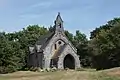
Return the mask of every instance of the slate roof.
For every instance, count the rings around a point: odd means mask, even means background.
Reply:
[[[42,51],[47,45],[52,37],[53,37],[54,33],[54,32],[54,31],[47,34],[40,37],[36,43],[37,45],[41,45],[40,51],[41,50]]]

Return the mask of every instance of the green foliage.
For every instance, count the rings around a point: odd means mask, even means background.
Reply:
[[[104,30],[108,30],[114,26],[119,24],[120,22],[120,18],[114,18],[114,19],[107,22],[107,24],[103,25],[98,28],[97,28],[91,32],[90,40],[91,39],[92,39],[96,37],[99,33],[100,31],[104,29]]]
[[[51,25],[48,30],[51,32],[55,31],[55,26],[52,27]]]
[[[70,33],[66,30],[65,29],[65,34],[69,40],[73,43],[73,39],[74,37],[72,33]]]
[[[23,69],[22,70],[26,69],[27,63],[26,65],[27,61],[28,47],[29,45],[33,45],[38,38],[42,35],[45,35],[48,31],[47,29],[43,27],[39,27],[38,25],[34,25],[30,26],[30,25],[25,29],[24,29],[21,31],[12,33],[8,33],[6,34],[5,32],[1,32],[0,35],[0,73],[4,73],[13,72],[19,70]]]
[[[74,44],[73,42],[74,45],[77,49],[77,53],[80,57],[80,60],[83,67],[87,67],[90,66],[91,57],[89,56],[88,51],[88,46],[87,48],[88,41],[85,34],[83,34],[79,31],[77,29],[76,34],[74,37],[74,42],[73,40]]]
[[[1,50],[0,55],[0,66],[1,70],[0,68],[0,73],[12,72],[17,70],[17,68],[18,70],[21,65],[21,63],[19,63],[19,61],[20,59],[18,55],[21,55],[17,53],[19,52],[16,51],[19,46],[20,45],[16,42],[9,41],[5,36],[7,35],[5,34],[6,35],[2,35],[0,38],[0,52]]]
[[[90,40],[89,45],[89,52],[91,52],[93,58],[93,62],[92,62],[94,67],[98,69],[104,69],[114,67],[120,66],[120,58],[119,60],[120,54],[120,18],[115,18],[115,19],[108,22],[108,24],[104,25],[103,26],[99,28],[99,32],[95,34],[97,36],[95,36]]]

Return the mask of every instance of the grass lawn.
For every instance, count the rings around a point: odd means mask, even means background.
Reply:
[[[64,71],[48,72],[38,72],[22,71],[17,72],[6,74],[0,74],[0,80],[120,80],[120,68],[115,68],[113,69],[104,70],[100,71],[96,71],[92,69],[85,69],[82,71],[76,71],[72,70]]]

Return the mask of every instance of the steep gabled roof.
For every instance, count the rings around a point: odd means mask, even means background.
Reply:
[[[53,37],[54,33],[55,32],[49,32],[49,33],[40,37],[36,43],[37,45],[41,45],[40,51],[41,50],[42,51],[47,45],[52,37]]]

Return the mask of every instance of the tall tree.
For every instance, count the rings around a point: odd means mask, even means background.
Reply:
[[[104,69],[113,67],[120,66],[120,59],[117,57],[120,57],[119,49],[120,49],[120,25],[119,21],[116,21],[116,19],[115,17],[115,19],[108,22],[109,23],[105,25],[107,26],[104,25],[103,27],[106,27],[106,29],[104,28],[105,29],[100,29],[99,33],[96,34],[96,36],[94,36],[91,40],[89,44],[89,49],[93,55],[92,54],[93,58],[93,66],[97,68],[98,69]],[[120,20],[120,19],[117,19],[118,20]]]
[[[91,39],[92,39],[97,36],[102,29],[106,30],[110,29],[110,28],[115,26],[116,25],[120,23],[120,18],[114,18],[114,19],[107,22],[107,24],[103,25],[98,28],[97,28],[91,32],[90,40]]]
[[[91,59],[88,53],[88,46],[87,48],[88,41],[85,34],[82,34],[78,29],[76,32],[76,35],[74,36],[73,43],[77,49],[77,54],[80,56],[80,60],[83,67],[87,67],[90,66],[90,59]]]
[[[28,50],[29,52],[28,47],[30,45],[34,45],[36,41],[41,35],[44,35],[49,32],[48,31],[46,28],[38,26],[39,25],[29,25],[25,30],[25,28],[21,31],[12,33],[8,33],[6,34],[5,32],[1,32],[0,35],[0,73],[5,73],[12,72],[18,70],[24,70],[22,69],[26,68],[27,58]]]

